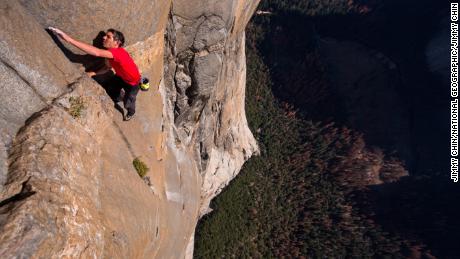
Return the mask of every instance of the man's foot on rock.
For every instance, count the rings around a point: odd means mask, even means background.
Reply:
[[[128,114],[126,115],[124,120],[127,121],[131,120],[134,116],[134,114]]]

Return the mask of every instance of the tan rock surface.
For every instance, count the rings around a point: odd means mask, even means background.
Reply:
[[[0,143],[2,152],[0,156],[0,187],[5,183],[7,171],[6,151],[11,145],[12,140],[19,129],[32,114],[44,108],[55,98],[67,91],[67,86],[80,76],[76,67],[69,62],[44,30],[22,6],[13,0],[4,0],[0,7],[0,96],[2,100],[0,104],[0,128],[1,136]]]
[[[139,95],[139,111],[134,119],[128,122],[123,122],[120,114],[115,114],[113,125],[106,133],[101,156],[103,176],[101,192],[100,191],[103,219],[106,229],[104,234],[105,240],[110,240],[104,250],[105,257],[114,258],[121,256],[123,258],[179,258],[184,251],[190,236],[195,226],[198,213],[200,177],[198,173],[192,169],[196,167],[191,160],[187,158],[185,154],[176,153],[165,145],[162,158],[158,155],[155,147],[163,136],[161,114],[162,110],[161,99],[157,91],[153,90]],[[151,186],[147,185],[137,174],[132,165],[134,157],[140,157],[150,169],[147,176],[151,179]]]
[[[10,105],[1,106],[0,129],[2,133],[0,183],[5,183],[0,190],[0,258],[191,258],[193,251],[194,230],[199,216],[206,212],[210,201],[238,172],[243,164],[258,148],[247,126],[244,109],[245,64],[243,28],[259,1],[173,1],[172,6],[170,1],[47,1],[20,1],[6,0],[0,10],[0,54],[1,88]],[[127,48],[144,74],[150,78],[151,91],[138,93],[136,117],[126,123],[101,87],[82,73],[83,66],[70,63],[43,28],[47,26],[55,26],[88,43],[101,30],[113,27],[123,31],[128,40]],[[138,176],[131,163],[138,156],[149,166],[149,184]],[[70,97],[83,99],[84,108],[77,119],[69,115]],[[39,38],[41,45],[27,43]]]
[[[98,33],[109,28],[114,28],[124,32],[126,39],[126,44],[129,45],[145,40],[152,35],[160,31],[164,28],[164,23],[169,11],[171,0],[157,0],[153,1],[139,0],[124,1],[118,0],[82,0],[78,1],[68,0],[53,1],[55,0],[36,0],[32,1],[24,0],[19,0],[23,5],[36,19],[40,25],[45,28],[49,26],[57,27],[86,42],[91,42]]]

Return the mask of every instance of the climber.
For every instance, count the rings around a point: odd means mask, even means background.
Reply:
[[[103,39],[103,45],[105,49],[101,49],[85,43],[75,40],[62,31],[56,28],[51,27],[47,28],[57,35],[65,41],[71,44],[85,52],[93,56],[106,58],[111,67],[115,71],[115,75],[111,81],[111,87],[115,87],[116,94],[115,98],[115,102],[119,102],[122,98],[121,89],[124,89],[125,94],[123,100],[124,106],[127,110],[127,113],[123,120],[128,121],[135,115],[135,107],[136,97],[138,93],[141,76],[137,67],[133,60],[128,53],[123,47],[124,41],[124,37],[122,33],[113,29],[108,29]],[[108,71],[110,69],[108,66],[104,69],[96,72],[87,73],[91,76]]]

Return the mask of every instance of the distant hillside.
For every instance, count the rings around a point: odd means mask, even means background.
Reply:
[[[254,17],[247,29],[247,78],[246,111],[251,129],[255,134],[261,148],[261,156],[253,158],[245,165],[241,173],[210,206],[215,210],[200,221],[196,237],[195,257],[200,258],[238,257],[271,258],[430,258],[434,255],[443,258],[456,258],[454,241],[457,236],[455,218],[460,216],[458,210],[449,208],[459,196],[457,189],[438,174],[428,175],[422,171],[416,176],[408,176],[407,165],[395,154],[368,143],[362,131],[345,126],[350,112],[331,85],[331,76],[318,48],[315,27],[309,23],[313,16],[340,17],[344,14],[362,15],[383,4],[375,2],[367,5],[351,1],[292,1],[288,4],[283,1],[270,0],[261,2],[259,9],[267,12]],[[376,52],[375,56],[392,71],[391,60]],[[400,115],[389,111],[396,107],[389,103],[388,116],[393,118]],[[389,136],[400,134],[384,128],[397,125],[382,125]],[[374,85],[368,84],[369,92],[375,91]],[[298,19],[288,20],[295,15]]]
[[[273,95],[270,74],[256,47],[264,35],[262,25],[254,22],[248,28],[247,50],[248,72],[246,107],[249,123],[259,142],[262,152],[261,156],[251,159],[244,167],[242,172],[210,206],[216,210],[202,220],[198,229],[195,256],[199,258],[238,257],[343,257],[348,256],[355,257],[392,256],[401,257],[407,254],[412,244],[396,235],[385,232],[368,215],[361,213],[354,197],[371,184],[394,181],[407,174],[404,168],[396,159],[386,156],[378,150],[370,150],[358,133],[345,128],[336,128],[333,123],[326,124],[305,120],[299,117],[289,104],[278,102]],[[360,196],[360,202],[365,202],[366,196]]]

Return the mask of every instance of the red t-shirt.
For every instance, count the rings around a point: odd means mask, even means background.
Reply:
[[[109,59],[110,64],[115,71],[116,75],[123,79],[127,83],[133,86],[139,83],[141,76],[137,67],[133,60],[125,49],[120,47],[121,48],[113,48],[107,49],[113,54],[113,59]]]

